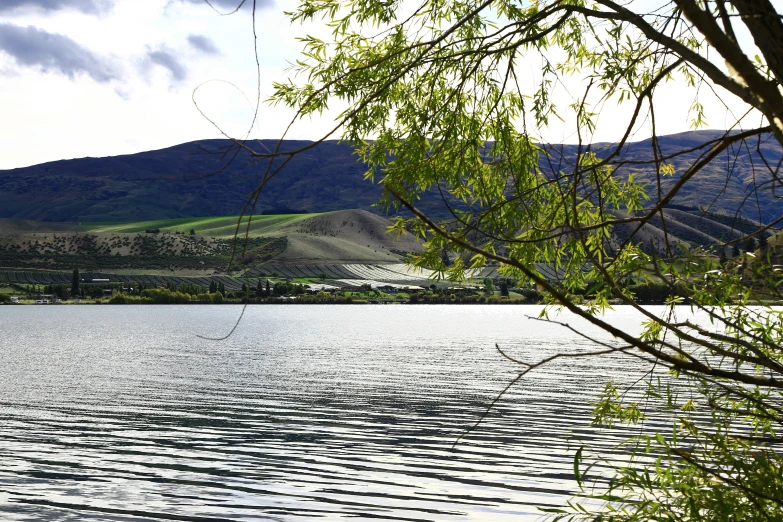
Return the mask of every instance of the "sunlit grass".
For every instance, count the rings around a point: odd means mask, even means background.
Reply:
[[[158,229],[162,232],[180,232],[188,235],[192,228],[197,235],[203,235],[218,238],[225,238],[232,237],[237,231],[238,223],[240,234],[244,234],[249,219],[244,216],[240,224],[238,216],[224,216],[220,217],[186,218],[119,223],[84,223],[79,227],[80,231],[102,233],[141,233],[151,229]],[[250,229],[250,236],[266,235],[274,232],[280,226],[301,220],[321,215],[317,213],[307,214],[257,215],[252,217]]]

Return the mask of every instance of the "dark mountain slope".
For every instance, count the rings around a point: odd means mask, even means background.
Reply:
[[[783,157],[783,150],[771,135],[763,135],[732,146],[715,158],[683,186],[670,204],[679,206],[704,208],[710,213],[721,213],[733,216],[738,211],[746,218],[768,223],[783,216],[783,187],[779,181],[774,181],[766,164],[775,170]],[[709,151],[709,147],[689,150],[721,137],[726,131],[700,130],[658,137],[658,145],[661,156],[678,155],[666,161],[674,166],[675,174],[661,177],[662,194],[666,193],[701,156]],[[620,176],[626,176],[632,173],[648,183],[652,204],[657,199],[654,147],[651,139],[627,144],[620,155],[612,161],[621,163],[616,172]],[[555,170],[569,172],[579,148],[574,145],[547,146]],[[609,144],[598,144],[592,145],[591,149],[598,157],[604,157],[613,147]],[[753,187],[762,187],[756,192],[752,191]]]
[[[188,217],[235,215],[242,209],[247,194],[255,188],[263,173],[266,164],[255,162],[244,152],[232,160],[219,153],[230,143],[226,140],[205,140],[154,151],[107,158],[87,158],[55,162],[19,169],[0,171],[0,218],[17,218],[41,221],[71,221],[116,222]],[[364,165],[360,164],[349,146],[328,141],[296,156],[265,189],[256,211],[289,209],[319,212],[346,209],[378,210],[371,206],[380,198],[381,188],[363,179]],[[765,140],[756,147],[738,148],[719,157],[687,184],[673,203],[689,207],[709,207],[711,211],[733,214],[744,201],[743,212],[745,217],[769,222],[781,216],[783,208],[771,187],[753,196],[749,191],[750,181],[763,182],[769,177],[761,167],[761,153],[769,164],[775,165],[783,154],[775,141]],[[618,169],[617,175],[625,176],[632,172],[651,183],[655,180],[650,139],[625,146],[621,159],[630,163]],[[721,131],[697,131],[659,138],[663,154],[670,154],[695,146],[720,135]],[[577,151],[574,145],[548,146],[555,169],[567,171]],[[700,152],[691,152],[672,160],[677,173],[663,180],[664,188],[671,187]],[[418,204],[425,210],[443,209],[435,199]],[[310,142],[286,141],[282,150],[293,150]],[[276,141],[266,140],[253,146],[260,150],[274,148]],[[725,233],[699,229],[709,235],[726,237]],[[601,156],[606,145],[597,144],[592,148]]]
[[[238,214],[245,202],[245,197],[259,182],[265,166],[252,162],[248,154],[240,154],[231,161],[220,153],[229,143],[224,139],[188,143],[165,149],[109,158],[89,158],[61,161],[0,172],[0,217],[12,217],[46,221],[131,221],[182,217],[228,215]],[[325,211],[347,208],[367,208],[378,199],[379,187],[361,182],[364,168],[351,153],[349,146],[328,142],[295,158],[274,182],[269,184],[260,201],[258,210],[284,208]],[[289,141],[284,145],[288,150],[303,146],[308,142]],[[262,143],[272,148],[272,140]]]

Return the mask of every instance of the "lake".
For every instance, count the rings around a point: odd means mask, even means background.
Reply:
[[[638,361],[624,357],[565,359],[529,374],[500,401],[483,423],[452,449],[452,445],[521,369],[497,353],[495,343],[516,357],[531,361],[562,350],[575,352],[594,349],[585,339],[560,327],[529,319],[542,309],[536,306],[372,305],[277,305],[249,307],[233,336],[220,343],[196,337],[228,334],[242,309],[237,306],[8,306],[0,309],[0,516],[10,521],[142,520],[334,520],[346,518],[405,521],[454,520],[540,520],[539,506],[560,506],[574,493],[573,456],[582,439],[607,449],[626,434],[592,430],[589,425],[592,401],[609,378],[630,384],[642,374]],[[610,315],[611,322],[635,329],[639,317],[625,306]],[[565,313],[560,318],[584,332],[607,338],[584,323]]]

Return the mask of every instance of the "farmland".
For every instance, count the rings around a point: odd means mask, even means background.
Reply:
[[[44,223],[21,220],[0,220],[0,267],[12,269],[67,270],[77,267],[84,270],[121,272],[156,271],[169,271],[176,275],[197,272],[201,275],[238,272],[242,268],[257,267],[273,259],[282,264],[307,264],[328,262],[393,263],[402,261],[406,253],[421,250],[419,244],[410,237],[397,241],[387,234],[388,220],[364,211],[353,210],[321,214],[293,214],[253,216],[248,230],[248,218],[241,221],[236,217],[220,217],[162,220],[127,223],[98,223],[82,224]],[[239,239],[234,239],[239,228]]]
[[[246,232],[248,221],[250,221],[250,237],[256,237],[273,233],[286,225],[290,225],[322,214],[281,214],[277,215],[256,215],[251,218],[243,217],[240,222],[239,216],[233,216],[156,220],[126,223],[83,223],[76,227],[85,232],[117,234],[134,234],[143,233],[148,230],[158,229],[161,233],[174,234],[188,234],[190,230],[194,230],[195,234],[201,236],[207,236],[218,239],[232,239],[238,230],[242,235]]]
[[[140,274],[122,274],[110,272],[82,272],[79,277],[83,283],[90,284],[94,281],[103,281],[106,285],[119,284],[140,284],[148,286],[181,286],[192,285],[207,288],[211,282],[223,283],[227,290],[234,291],[241,289],[243,282],[254,288],[260,280],[272,279],[345,280],[368,280],[391,283],[405,283],[413,285],[429,285],[434,272],[411,269],[404,264],[378,265],[348,264],[347,265],[303,265],[273,266],[268,270],[253,270],[236,277],[224,275],[216,275],[196,277],[186,276]],[[8,283],[16,285],[71,285],[72,272],[24,270],[0,270],[0,283]]]
[[[409,287],[428,288],[434,283],[439,291],[448,290],[453,284],[437,282],[431,270],[415,270],[405,264],[407,254],[421,251],[421,246],[409,234],[398,240],[386,233],[390,222],[384,218],[359,209],[317,214],[291,214],[254,216],[247,230],[248,220],[235,217],[220,217],[156,220],[130,223],[99,223],[81,224],[45,223],[20,220],[0,220],[0,284],[26,290],[32,287],[70,285],[72,269],[79,268],[84,285],[100,280],[92,290],[103,296],[103,290],[158,287],[195,289],[198,293],[219,283],[229,293],[238,295],[243,287],[253,289],[269,280],[272,286],[281,281],[310,285],[324,291],[352,292],[356,289],[402,291]],[[686,249],[700,246],[713,247],[737,237],[745,223],[706,217],[695,211],[667,209],[664,213],[670,239]],[[660,223],[653,219],[638,236],[656,250],[661,239]],[[464,275],[480,286],[484,278],[503,281],[504,277],[494,266]],[[551,266],[537,265],[538,272],[551,281],[561,280],[562,272]],[[771,252],[777,252],[777,240],[770,239]],[[624,229],[617,226],[617,239],[622,241]],[[238,226],[240,231],[239,238],[234,240]]]

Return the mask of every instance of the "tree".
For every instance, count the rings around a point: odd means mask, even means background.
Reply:
[[[78,268],[74,268],[72,275],[71,288],[71,296],[75,297],[80,295],[79,288],[80,290],[80,277]]]
[[[286,295],[290,292],[291,288],[290,290],[288,283],[283,281],[279,281],[281,282],[276,283],[273,290],[273,294],[281,296]]]
[[[755,170],[747,185],[750,193],[781,189],[778,160],[762,146],[767,143],[783,144],[783,21],[770,0],[676,0],[671,3],[557,0],[528,3],[506,0],[454,0],[450,2],[389,0],[301,0],[290,15],[293,22],[326,21],[332,33],[329,41],[308,35],[290,80],[277,83],[270,101],[291,107],[302,120],[338,103],[342,110],[334,129],[367,165],[366,177],[383,185],[382,207],[392,211],[404,209],[409,217],[396,218],[395,231],[418,235],[428,248],[412,261],[457,281],[467,269],[498,263],[501,274],[523,286],[535,283],[551,306],[564,308],[614,336],[617,342],[578,356],[627,355],[648,366],[650,379],[642,385],[646,404],[672,414],[657,434],[638,434],[629,450],[641,453],[631,467],[616,466],[613,479],[583,490],[603,501],[599,510],[575,504],[557,517],[603,520],[780,520],[783,516],[783,461],[775,450],[783,417],[783,317],[765,301],[782,298],[773,268],[760,259],[720,264],[715,255],[673,240],[666,230],[666,208],[685,188],[695,190],[708,169],[718,168],[733,177],[732,161],[747,151]],[[677,151],[664,153],[656,130],[669,98],[659,99],[665,86],[680,85],[694,101],[686,117],[696,129],[707,125],[704,96],[716,96],[729,107],[729,129]],[[606,425],[643,420],[645,412],[609,382],[596,405],[596,422]],[[247,142],[234,142],[258,159],[268,159],[259,184],[244,209],[250,213],[265,185],[301,150],[254,151]],[[623,283],[629,278],[666,289],[668,311],[660,317],[635,303],[633,291]],[[641,335],[633,335],[603,320],[611,298],[633,307],[645,318]],[[601,111],[615,104],[627,109],[615,144],[601,146],[592,138],[604,125],[619,126],[617,118],[599,119]],[[626,142],[643,126],[651,134],[647,158],[625,158]],[[569,124],[574,147],[549,145],[543,137],[550,122]],[[675,309],[682,304],[710,318],[717,327],[709,329],[676,319]],[[656,380],[662,369],[690,389],[694,400],[667,395],[668,377]],[[417,202],[441,196],[445,220],[419,210]],[[762,226],[746,225],[733,245],[783,220],[775,215]],[[654,219],[663,222],[664,236],[647,239],[642,230]],[[575,478],[586,485],[582,451],[575,455]],[[550,360],[522,361],[519,379]],[[750,218],[752,209],[741,201],[732,212]],[[541,272],[544,265],[558,270],[557,284]],[[450,267],[442,261],[444,248],[456,255]],[[589,288],[588,299],[581,307],[576,304]]]
[[[484,293],[489,296],[494,295],[494,283],[492,279],[490,278],[485,278],[483,284],[484,282]]]
[[[509,293],[508,284],[506,280],[502,280],[499,285],[500,289],[500,295],[505,297],[509,297]]]
[[[448,266],[452,263],[451,262],[448,255],[448,251],[444,248],[442,251],[441,256],[441,260],[443,264],[443,266]]]
[[[763,252],[765,252],[768,247],[768,239],[766,235],[766,233],[761,233],[758,237],[758,245],[759,249]]]

